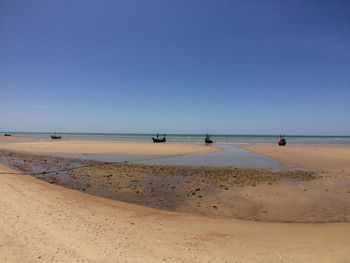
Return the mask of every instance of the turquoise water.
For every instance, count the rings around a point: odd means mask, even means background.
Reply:
[[[105,140],[135,141],[150,141],[154,134],[133,134],[115,133],[111,134],[103,133],[61,133],[64,139],[82,139]],[[307,144],[330,145],[350,145],[350,136],[290,136],[286,135],[286,137],[288,144]],[[235,143],[239,144],[260,143],[275,143],[278,139],[278,135],[217,135],[213,134],[212,137],[215,143]],[[203,143],[203,135],[197,134],[167,134],[167,142],[186,143]],[[50,133],[25,133],[13,132],[11,136],[20,136],[44,139],[49,138]],[[4,133],[0,133],[1,137]]]

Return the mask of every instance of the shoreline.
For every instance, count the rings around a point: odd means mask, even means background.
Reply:
[[[219,262],[235,260],[245,262],[313,262],[344,262],[350,257],[348,246],[350,239],[350,228],[348,223],[322,224],[301,224],[264,223],[232,219],[228,220],[163,211],[106,199],[82,193],[43,182],[30,176],[20,175],[1,175],[0,180],[1,197],[0,202],[0,211],[3,216],[0,219],[0,258],[8,262],[28,261],[33,262],[69,262],[78,260],[112,262],[118,261],[129,262]],[[0,171],[13,171],[3,166],[0,166]]]
[[[29,261],[34,262],[50,261],[55,262],[84,260],[90,262],[165,262],[218,262],[235,260],[245,262],[323,262],[346,261],[350,256],[348,245],[350,241],[350,169],[334,169],[334,159],[340,166],[348,163],[342,151],[348,152],[348,147],[335,147],[334,152],[329,152],[330,148],[311,146],[321,151],[321,158],[306,146],[289,146],[280,149],[273,145],[249,145],[278,158],[285,158],[288,170],[278,172],[267,169],[196,167],[111,163],[107,164],[96,161],[64,158],[28,152],[14,152],[2,149],[3,143],[0,150],[0,171],[5,173],[0,175],[0,261],[11,262]],[[14,171],[14,167],[25,174],[5,174]],[[317,159],[313,167],[307,167],[311,159]],[[37,173],[36,179],[29,173]],[[301,167],[308,170],[295,170]]]
[[[225,218],[238,218],[257,221],[311,223],[350,222],[350,196],[347,188],[346,177],[336,176],[325,173],[317,173],[310,171],[273,171],[269,169],[259,169],[226,167],[198,167],[110,163],[22,153],[18,153],[1,150],[0,157],[5,163],[26,173],[38,173],[36,177],[53,184],[57,184],[83,192],[112,199],[165,210]]]

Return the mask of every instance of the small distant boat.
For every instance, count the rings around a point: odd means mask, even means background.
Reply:
[[[53,133],[55,134],[51,135],[51,139],[60,139],[63,137],[59,134]]]
[[[286,146],[287,143],[286,140],[283,135],[280,135],[280,140],[279,138],[278,145],[281,146]]]
[[[208,134],[206,134],[204,140],[206,144],[210,144],[213,143],[213,142],[210,135]]]
[[[159,133],[155,136],[157,137],[152,137],[153,142],[156,143],[162,143],[166,142],[166,136],[165,138],[166,134],[165,136],[164,134],[162,138],[159,137]]]
[[[13,136],[11,134],[7,133],[5,133],[4,136]]]

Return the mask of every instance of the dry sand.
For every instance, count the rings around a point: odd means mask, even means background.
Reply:
[[[260,223],[248,221],[217,219],[162,211],[97,197],[49,184],[26,175],[12,175],[0,174],[0,262],[206,262],[348,262],[350,255],[350,225],[342,223],[336,224],[300,224]],[[12,171],[0,165],[0,171]]]
[[[334,146],[316,146],[294,145],[290,145],[283,147],[275,145],[258,145],[252,145],[243,148],[255,153],[275,158],[288,168],[305,168],[315,170],[319,170],[335,172],[350,171],[350,147]]]
[[[174,155],[197,154],[202,154],[216,152],[220,150],[218,147],[190,144],[162,143],[128,142],[117,141],[85,140],[39,140],[41,141],[6,143],[0,144],[0,148],[24,152],[41,153],[57,153],[80,154],[107,154],[130,155],[155,156],[169,156]]]

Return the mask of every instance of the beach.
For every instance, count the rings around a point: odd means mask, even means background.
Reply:
[[[2,262],[76,262],[80,261],[91,262],[267,262],[346,262],[350,255],[348,247],[350,240],[350,228],[348,223],[324,224],[298,224],[260,223],[251,221],[216,219],[158,210],[92,196],[43,182],[32,177],[23,175],[1,175],[0,180],[1,197],[0,210],[0,258]],[[1,171],[13,171],[1,165]]]
[[[104,1],[1,1],[0,8],[0,182],[0,263],[235,263],[350,263],[350,87],[350,1],[243,1]]]
[[[243,148],[256,153],[272,157],[280,161],[285,167],[281,170],[256,168],[183,166],[122,163],[106,163],[101,161],[62,157],[51,153],[99,154],[103,153],[124,154],[132,149],[134,154],[147,156],[146,149],[153,155],[159,145],[136,142],[103,142],[86,140],[70,141],[22,141],[3,142],[0,146],[1,173],[0,178],[0,212],[3,216],[0,220],[0,259],[5,262],[74,262],[78,261],[95,262],[305,262],[346,262],[350,255],[348,248],[350,240],[350,190],[349,147],[295,145],[284,147],[277,147],[273,145],[250,145]],[[205,154],[206,150],[220,152],[220,147],[210,147],[187,144],[166,144],[158,154],[194,154]],[[121,146],[122,151],[107,145]]]

